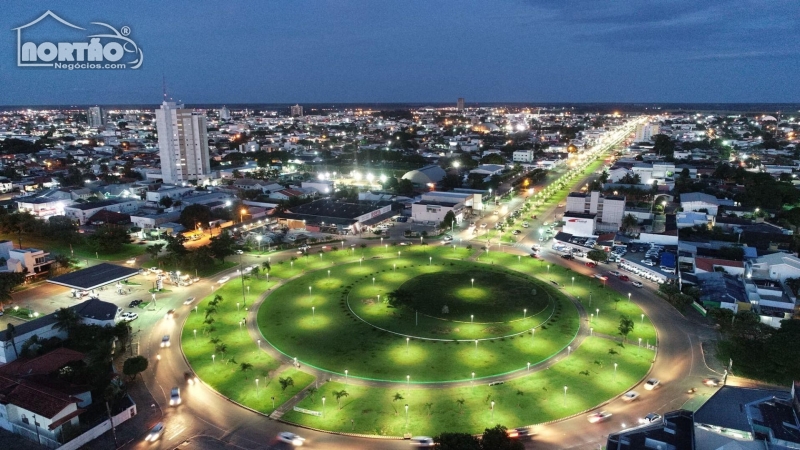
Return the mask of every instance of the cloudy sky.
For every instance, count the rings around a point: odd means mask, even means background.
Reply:
[[[458,96],[474,102],[800,102],[800,4],[795,0],[490,0],[413,0],[149,1],[3,1],[0,28],[7,30],[0,42],[0,105],[158,103],[164,78],[170,95],[187,103],[454,102]],[[91,32],[103,31],[91,21],[130,27],[130,37],[142,50],[145,59],[138,70],[63,70],[17,66],[17,28],[34,20],[47,10]],[[44,21],[23,31],[37,41],[75,39],[74,31],[54,21]]]

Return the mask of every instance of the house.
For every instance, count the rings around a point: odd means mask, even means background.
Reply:
[[[705,212],[710,215],[715,216],[717,215],[719,207],[721,203],[717,198],[712,195],[696,192],[694,193],[687,193],[681,194],[680,198],[681,206],[684,211]]]
[[[419,169],[410,171],[404,174],[401,178],[411,181],[414,186],[418,188],[428,186],[435,185],[445,178],[446,173],[442,168],[437,165],[429,165]]]
[[[760,256],[753,261],[746,263],[747,267],[745,272],[748,277],[784,281],[788,278],[796,278],[800,277],[800,258],[790,254],[778,252],[772,254]]]
[[[489,164],[480,165],[480,166],[470,171],[470,174],[474,174],[485,175],[486,177],[490,177],[495,175],[499,175],[505,168],[503,165]]]
[[[64,215],[76,221],[81,225],[85,225],[90,217],[94,216],[98,211],[105,210],[121,213],[130,213],[138,210],[141,202],[135,199],[110,199],[96,202],[90,202],[78,204],[74,204],[64,207]]]
[[[303,198],[308,196],[305,192],[294,189],[282,189],[282,190],[270,193],[270,198],[280,200],[288,200],[292,198]]]
[[[665,413],[662,420],[634,427],[609,434],[606,444],[606,450],[639,450],[662,449],[691,450],[696,449],[695,438],[695,423],[694,414],[687,410],[678,410]]]
[[[13,248],[9,249],[5,246],[0,246],[0,255],[7,249],[8,257],[6,258],[7,272],[14,272],[18,273],[25,272],[29,278],[38,274],[48,272],[53,260],[50,256],[50,253],[42,250],[32,248],[18,249]]]

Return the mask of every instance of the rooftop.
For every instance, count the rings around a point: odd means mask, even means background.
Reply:
[[[138,274],[139,270],[134,268],[120,266],[108,263],[102,263],[100,264],[56,277],[48,280],[48,282],[60,285],[74,289],[86,290],[90,290],[107,284],[126,279]]]
[[[721,388],[706,401],[695,413],[694,420],[699,424],[710,425],[733,430],[750,431],[751,427],[744,410],[744,406],[757,400],[775,397],[789,398],[789,393],[787,391],[727,386]]]

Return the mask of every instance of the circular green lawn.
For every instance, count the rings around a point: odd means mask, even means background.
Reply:
[[[568,299],[544,283],[498,266],[454,260],[432,265],[427,257],[410,255],[399,258],[383,258],[333,266],[330,270],[319,270],[288,282],[266,297],[258,312],[258,324],[266,341],[288,357],[297,358],[299,363],[342,375],[347,370],[350,377],[394,381],[430,382],[469,380],[474,372],[477,379],[520,370],[549,358],[567,346],[574,338],[578,329],[578,312]],[[399,288],[423,297],[416,305],[425,305],[424,314],[417,314],[407,306],[393,307],[387,302],[390,293]],[[474,322],[469,322],[470,310],[475,310]],[[442,314],[442,308],[446,303],[451,313]],[[475,287],[470,286],[472,277],[476,280]]]

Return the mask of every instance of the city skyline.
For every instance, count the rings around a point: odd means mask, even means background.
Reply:
[[[0,61],[6,61],[0,81],[15,88],[3,96],[2,105],[155,104],[160,100],[164,83],[171,99],[189,104],[283,103],[378,103],[453,102],[464,96],[467,106],[479,102],[710,102],[735,103],[800,101],[791,88],[796,83],[797,51],[782,44],[800,37],[796,11],[791,2],[772,2],[768,11],[746,1],[722,0],[696,5],[679,0],[664,4],[614,3],[600,7],[583,1],[569,3],[512,1],[494,5],[481,2],[426,2],[366,4],[360,1],[303,5],[194,2],[191,9],[165,5],[61,4],[50,5],[9,2],[0,25],[9,31],[5,44],[0,42]],[[131,28],[131,36],[144,51],[144,63],[138,70],[63,71],[16,67],[14,29],[35,19],[49,8],[67,21],[84,25],[98,21]],[[174,10],[188,11],[177,18]]]

